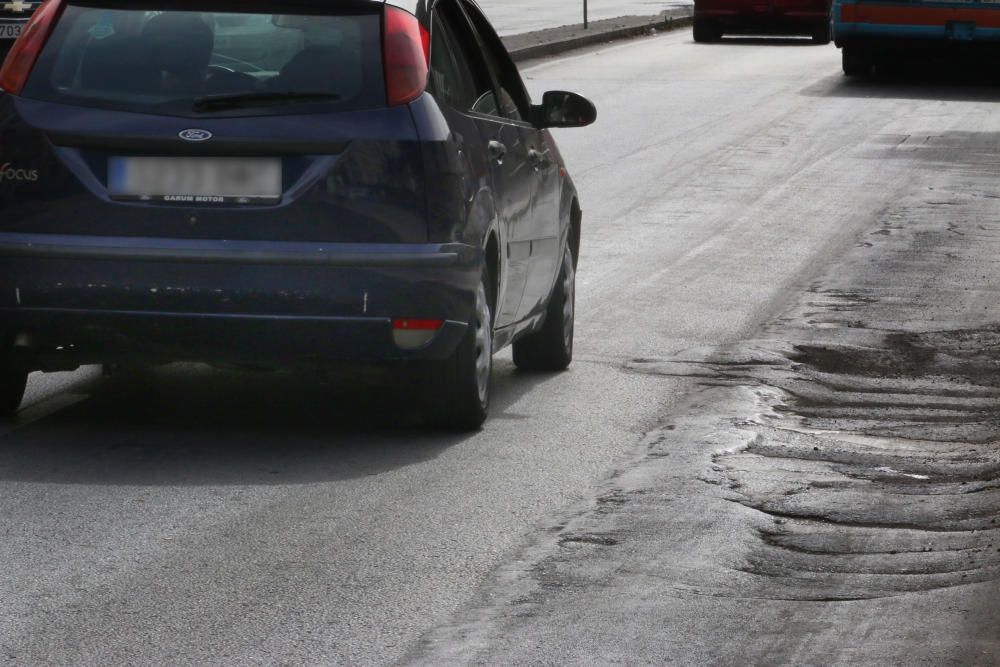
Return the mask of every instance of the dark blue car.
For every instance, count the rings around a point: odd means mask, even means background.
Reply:
[[[0,413],[11,415],[22,400],[27,372],[73,369],[83,364],[163,363],[180,361],[312,367],[345,363],[389,364],[417,375],[431,422],[459,429],[480,427],[488,411],[493,353],[511,343],[520,369],[561,370],[572,361],[575,269],[580,239],[581,206],[548,128],[588,125],[597,115],[591,103],[572,93],[551,92],[533,106],[514,64],[480,10],[469,0],[268,0],[242,4],[216,1],[47,0],[35,14],[0,70]]]

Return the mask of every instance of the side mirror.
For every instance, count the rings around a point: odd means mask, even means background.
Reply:
[[[544,94],[542,104],[533,107],[534,115],[534,125],[538,128],[562,128],[587,126],[595,122],[597,117],[597,110],[593,103],[578,94],[562,91],[549,91]]]

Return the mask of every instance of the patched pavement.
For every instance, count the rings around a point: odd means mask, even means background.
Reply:
[[[595,496],[552,521],[521,556],[499,572],[477,602],[427,638],[411,662],[430,665],[440,660],[470,664],[1000,664],[1000,340],[1000,222],[1000,132],[992,119],[974,130],[957,129],[944,101],[935,114],[927,102],[914,102],[925,114],[898,118],[837,158],[881,163],[885,200],[859,213],[867,220],[754,336],[738,342],[634,359],[625,366],[635,374],[694,381],[683,405],[647,436],[640,454],[620,467]],[[891,78],[853,88],[873,95],[930,96],[948,89]],[[781,148],[758,134],[755,157]],[[743,151],[736,147],[722,158],[732,167]],[[857,203],[847,190],[840,192],[845,208]]]

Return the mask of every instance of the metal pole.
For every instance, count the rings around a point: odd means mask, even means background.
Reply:
[[[589,29],[588,12],[588,0],[583,0],[583,24],[585,29]]]

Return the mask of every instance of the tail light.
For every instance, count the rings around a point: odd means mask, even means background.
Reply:
[[[414,100],[424,92],[428,80],[430,36],[428,31],[419,22],[416,17],[404,10],[388,5],[385,10],[383,33],[383,55],[385,68],[387,99],[390,106],[402,105]]]
[[[20,94],[41,51],[48,39],[64,6],[63,0],[46,0],[34,13],[5,59],[0,70],[0,89],[15,95]]]

